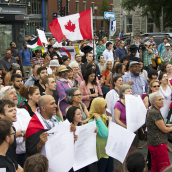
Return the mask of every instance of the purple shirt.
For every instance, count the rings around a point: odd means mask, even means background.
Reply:
[[[114,109],[117,108],[121,113],[120,117],[120,121],[124,123],[126,126],[126,111],[125,106],[118,102],[117,102],[114,107]],[[121,102],[121,99],[117,100]]]

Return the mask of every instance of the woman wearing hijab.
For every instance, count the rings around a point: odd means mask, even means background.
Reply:
[[[89,115],[90,115],[89,122],[96,120],[96,124],[98,131],[96,138],[96,144],[98,161],[97,166],[98,164],[98,171],[101,172],[113,172],[113,158],[108,156],[105,152],[105,147],[107,142],[108,132],[108,123],[111,119],[111,117],[107,117],[105,114],[107,105],[107,101],[103,98],[98,97],[93,100],[90,108]]]

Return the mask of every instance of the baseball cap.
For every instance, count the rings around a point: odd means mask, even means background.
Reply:
[[[129,65],[129,67],[130,67],[135,64],[139,64],[139,65],[141,64],[137,61],[131,61]]]
[[[168,43],[166,43],[165,47],[170,46],[170,44]]]

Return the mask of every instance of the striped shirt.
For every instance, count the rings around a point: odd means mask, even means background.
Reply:
[[[42,66],[44,63],[44,58],[42,57],[38,58],[36,57],[32,57],[31,61],[31,65],[33,65],[33,64],[38,62],[41,63]]]
[[[68,83],[60,81],[57,81],[56,86],[57,91],[58,91],[60,102],[59,107],[60,105],[60,109],[64,117],[65,116],[65,112],[66,108],[70,105],[67,103],[65,103],[67,102],[63,100],[66,98],[66,90],[67,92],[70,88],[68,84]]]

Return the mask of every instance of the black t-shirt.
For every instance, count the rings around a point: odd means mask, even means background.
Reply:
[[[45,92],[45,89],[41,86],[39,82],[34,85],[39,87],[40,94],[42,95],[43,92]]]
[[[1,172],[1,168],[6,168],[6,172],[16,172],[13,162],[11,155],[10,155],[7,151],[6,156],[4,156],[0,155],[0,170]]]
[[[139,58],[138,58],[131,54],[131,55],[126,56],[130,59],[128,60],[134,61],[138,61]]]
[[[53,95],[52,95],[54,98],[57,105],[59,100],[59,95],[56,89],[54,92],[53,90]],[[41,94],[41,96],[46,95],[44,92]]]

